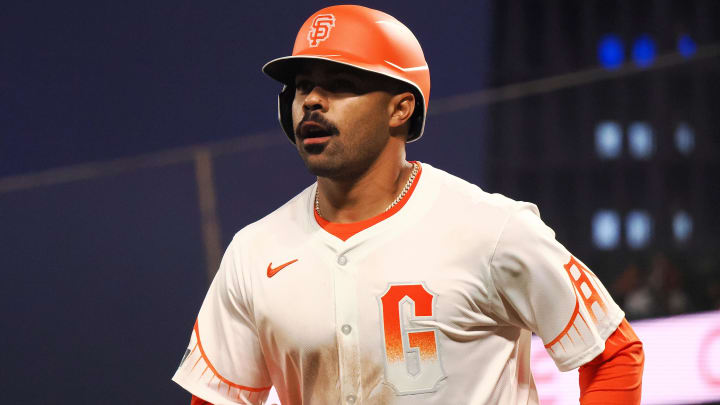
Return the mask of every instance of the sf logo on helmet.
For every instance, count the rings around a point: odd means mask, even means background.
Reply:
[[[314,19],[307,37],[311,47],[317,47],[321,41],[325,40],[329,37],[331,28],[335,26],[335,16],[332,14],[319,14]]]

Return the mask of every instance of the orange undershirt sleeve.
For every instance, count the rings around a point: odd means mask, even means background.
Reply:
[[[604,351],[590,362],[579,368],[580,405],[629,405],[640,404],[641,396],[642,377],[644,365],[644,354],[641,342],[627,321],[624,319],[613,334],[606,341]]]
[[[191,401],[191,405],[214,405],[193,395]]]

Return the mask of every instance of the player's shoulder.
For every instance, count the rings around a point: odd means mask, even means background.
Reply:
[[[506,218],[516,212],[523,211],[529,211],[539,216],[538,208],[534,203],[516,200],[499,193],[491,193],[484,190],[479,186],[459,177],[425,163],[423,163],[423,174],[427,173],[429,181],[437,188],[438,202],[451,212],[461,213],[463,215],[477,216],[498,218],[502,217]]]
[[[310,185],[284,204],[265,216],[258,220],[245,226],[234,235],[231,245],[236,244],[244,245],[262,243],[265,239],[281,237],[285,235],[290,238],[295,237],[297,233],[307,230],[308,215],[306,214],[308,205],[314,189],[314,185]]]

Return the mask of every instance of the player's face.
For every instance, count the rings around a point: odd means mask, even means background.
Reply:
[[[381,76],[336,64],[324,62],[311,62],[296,76],[295,83],[296,90],[292,108],[296,145],[300,155],[308,169],[317,176],[341,179],[354,177],[364,172],[373,164],[387,145],[390,138],[389,124],[391,113],[391,81]]]

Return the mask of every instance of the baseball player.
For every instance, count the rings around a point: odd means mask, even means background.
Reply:
[[[291,56],[272,60],[262,71],[283,84],[278,103],[280,125],[317,181],[271,214],[239,231],[231,242],[199,312],[185,356],[173,379],[192,394],[192,404],[263,404],[274,385],[283,404],[538,404],[538,398],[529,363],[531,332],[538,334],[560,371],[580,368],[581,404],[639,404],[644,357],[641,344],[614,301],[590,269],[555,240],[553,231],[542,222],[535,205],[488,193],[429,164],[405,160],[405,145],[422,137],[429,99],[430,75],[421,47],[409,29],[390,15],[364,7],[344,5],[322,9],[311,16],[299,30]]]

